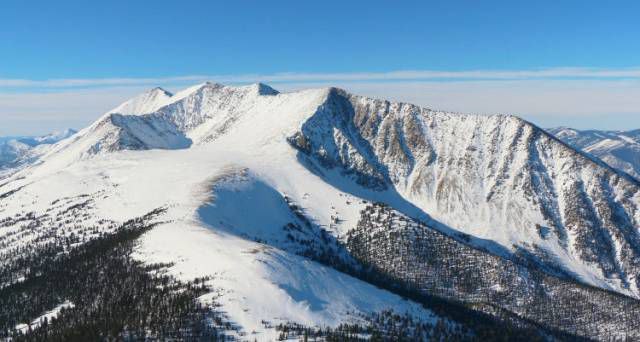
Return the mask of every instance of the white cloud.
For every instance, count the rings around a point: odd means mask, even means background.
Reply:
[[[524,80],[547,79],[640,79],[640,67],[611,69],[567,67],[563,68],[546,68],[526,70],[487,70],[453,71],[417,70],[382,72],[340,73],[284,73],[262,74],[220,75],[193,75],[173,77],[147,78],[107,78],[85,79],[56,79],[40,80],[18,79],[0,79],[0,88],[50,88],[95,87],[138,86],[148,85],[194,83],[209,80],[225,83],[248,82],[260,81],[267,82],[285,82],[289,83],[302,82],[337,81],[374,81],[441,80]]]

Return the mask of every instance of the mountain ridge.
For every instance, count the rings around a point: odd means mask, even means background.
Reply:
[[[314,114],[299,116],[286,124],[288,143],[319,161],[321,167],[345,169],[361,185],[378,190],[392,189],[427,215],[446,226],[481,239],[496,241],[508,250],[524,248],[534,253],[533,244],[574,265],[569,271],[580,273],[589,280],[611,285],[620,278],[620,290],[626,288],[637,295],[638,283],[626,276],[629,267],[636,270],[635,256],[627,261],[632,264],[622,265],[617,262],[616,253],[636,255],[637,235],[628,228],[617,229],[618,225],[633,226],[633,214],[614,217],[588,203],[595,200],[600,203],[615,203],[619,211],[633,213],[638,205],[600,190],[596,184],[581,190],[586,181],[571,175],[569,170],[587,170],[614,188],[632,187],[637,195],[639,186],[637,181],[599,161],[576,151],[527,121],[509,115],[477,116],[433,111],[409,104],[390,102],[352,95],[341,89],[331,87],[310,92],[317,99],[310,102]],[[215,141],[240,125],[261,120],[266,128],[271,117],[254,118],[246,111],[257,106],[273,106],[282,97],[275,92],[261,93],[266,86],[258,84],[240,87],[230,87],[208,82],[184,90],[152,113],[139,113],[129,116],[111,113],[90,127],[89,133],[79,135],[82,145],[73,141],[68,144],[88,146],[80,155],[121,150],[182,149]],[[505,231],[489,227],[519,227]],[[557,188],[567,180],[571,181],[569,187]],[[297,93],[283,95],[296,101]],[[566,200],[577,201],[573,206],[565,206]],[[146,97],[149,103],[155,103],[156,97]],[[542,229],[553,233],[543,237]],[[585,273],[593,263],[598,267]],[[555,160],[564,160],[562,165],[555,165]],[[462,187],[474,191],[461,192]],[[150,108],[145,101],[142,108]],[[575,190],[582,197],[574,197]],[[609,251],[603,256],[601,249]]]

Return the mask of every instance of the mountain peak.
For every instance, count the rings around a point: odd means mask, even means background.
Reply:
[[[148,90],[145,92],[125,102],[108,112],[107,114],[111,114],[115,113],[129,115],[140,115],[154,112],[170,100],[174,95],[160,87],[156,87]]]
[[[209,81],[208,81],[192,86],[178,92],[171,97],[171,102],[174,103],[184,99],[192,95],[197,93],[201,93],[208,90],[213,91],[220,89],[224,87],[224,85]]]
[[[267,85],[263,83],[259,82],[251,85],[251,88],[256,90],[259,95],[276,95],[280,92],[276,90],[268,85]]]
[[[579,130],[567,127],[559,127],[546,130],[568,145],[602,161],[618,170],[622,170],[636,179],[640,179],[640,144],[638,140],[635,136],[639,131],[629,131],[625,132],[611,131],[585,130]]]
[[[219,89],[224,87],[226,86],[220,83],[209,81],[205,81],[207,82],[202,83],[188,89],[192,89],[196,91],[203,89]]]
[[[155,94],[163,94],[170,97],[174,95],[170,92],[161,87],[155,87],[148,91],[148,93]]]
[[[207,81],[201,84],[200,85],[201,89],[202,87],[217,88],[224,87],[224,85],[216,82],[211,81]]]

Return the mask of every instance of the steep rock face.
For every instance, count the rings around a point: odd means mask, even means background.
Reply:
[[[339,89],[330,89],[326,101],[290,140],[291,144],[317,160],[326,167],[339,166],[359,182],[377,189],[392,188],[443,224],[480,238],[493,240],[512,250],[523,248],[533,253],[540,249],[549,252],[558,263],[593,284],[604,278],[611,286],[638,294],[638,273],[640,269],[640,239],[637,229],[639,222],[640,185],[633,179],[574,150],[530,123],[512,116],[476,116],[438,112],[408,104],[394,103],[351,95]]]
[[[564,127],[560,127],[547,130],[552,134],[564,142],[577,149],[585,152],[602,160],[613,167],[621,170],[640,180],[640,131],[636,130],[624,132],[616,131],[608,131],[588,130],[582,131]]]

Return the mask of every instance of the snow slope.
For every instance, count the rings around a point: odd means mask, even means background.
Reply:
[[[313,325],[334,325],[357,318],[356,314],[390,308],[432,319],[434,314],[418,305],[293,253],[280,242],[282,226],[297,220],[287,203],[296,203],[313,227],[323,227],[337,240],[355,227],[366,202],[383,202],[410,217],[421,219],[448,234],[469,233],[470,243],[507,258],[519,248],[536,255],[541,249],[553,256],[550,262],[589,284],[637,296],[640,255],[638,182],[572,149],[526,121],[510,116],[476,116],[439,112],[410,105],[364,98],[333,88],[281,93],[261,84],[235,88],[206,82],[173,95],[156,88],[114,109],[75,136],[53,146],[39,164],[19,172],[1,187],[0,217],[27,211],[44,212],[57,200],[87,195],[91,198],[92,223],[101,220],[121,222],[165,206],[164,223],[144,235],[136,257],[149,262],[173,262],[172,273],[187,279],[213,274],[220,302],[231,320],[262,339],[272,339],[275,332],[262,324],[263,320],[271,322],[293,321]],[[11,249],[28,240],[14,240]]]

